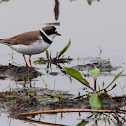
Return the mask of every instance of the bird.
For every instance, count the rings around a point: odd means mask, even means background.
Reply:
[[[41,53],[45,51],[49,48],[52,43],[54,38],[57,36],[61,36],[61,34],[60,34],[56,31],[56,27],[52,25],[49,25],[44,27],[39,30],[32,31],[26,32],[20,34],[10,38],[0,39],[0,44],[4,44],[8,46],[12,49],[22,54],[25,62],[26,66],[28,66],[28,64],[26,60],[25,55],[29,55],[29,63],[31,68],[32,66],[31,61],[31,57],[32,55]]]

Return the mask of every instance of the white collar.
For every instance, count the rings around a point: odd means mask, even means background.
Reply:
[[[43,31],[45,30],[41,29],[39,30],[51,41],[52,41],[48,35],[47,37],[47,34]]]

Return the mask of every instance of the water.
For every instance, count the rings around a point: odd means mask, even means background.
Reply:
[[[52,53],[52,56],[55,56],[57,51],[59,52],[68,42],[71,39],[72,44],[69,50],[65,53],[65,57],[70,56],[75,59],[78,57],[83,58],[80,61],[76,60],[69,64],[61,65],[69,67],[80,64],[84,64],[88,61],[82,60],[86,57],[99,57],[100,49],[102,49],[101,58],[110,59],[112,65],[117,66],[122,66],[122,69],[112,72],[115,75],[121,71],[121,70],[126,68],[126,59],[125,55],[126,39],[126,18],[125,14],[126,10],[125,6],[126,2],[125,0],[120,1],[118,0],[107,0],[99,2],[93,2],[91,6],[89,6],[86,0],[77,0],[73,1],[67,0],[60,0],[58,5],[58,1],[52,0],[53,1],[48,0],[44,1],[40,0],[11,0],[8,2],[4,2],[0,4],[0,38],[7,38],[28,31],[33,30],[37,30],[43,27],[47,23],[56,22],[60,22],[60,26],[56,26],[58,30],[63,36],[55,38],[53,43],[49,49]],[[46,65],[37,65],[33,64],[33,67],[39,68],[40,72],[44,73],[44,75],[34,80],[32,83],[35,83],[35,87],[45,87],[42,78],[48,85],[48,89],[53,89],[67,91],[77,96],[79,91],[83,94],[83,87],[80,83],[75,80],[71,84],[69,79],[64,75],[60,73],[58,76],[52,76],[46,73]],[[14,51],[12,56],[12,50],[8,47],[4,45],[0,45],[0,58],[1,56],[0,65],[7,65],[14,62],[20,65],[24,65],[24,61],[22,55]],[[7,114],[2,113],[0,118],[3,126],[16,126],[20,122],[20,126],[26,125],[27,126],[32,124],[27,123],[13,119],[8,119]],[[113,95],[121,95],[125,94],[126,90],[125,83],[125,76],[119,78],[116,82],[119,85],[110,93]],[[18,87],[22,89],[22,85],[15,85],[15,81],[8,79],[4,80],[0,80],[0,91],[4,91],[8,90],[9,84],[13,89]],[[97,83],[102,84],[103,80],[106,84],[110,83],[114,76],[100,76]],[[79,118],[76,116],[67,116],[65,115],[64,119],[70,118],[68,124],[75,125],[80,122],[81,118],[79,121],[72,122],[73,118]],[[36,60],[43,55],[45,58],[45,53],[41,54],[32,56],[32,61]],[[51,71],[56,72],[54,71],[61,72],[56,67],[52,65],[52,69],[49,69],[50,73]],[[58,117],[56,122],[64,124],[65,120],[61,121]],[[94,83],[92,78],[87,78],[90,83]],[[57,15],[54,14],[54,9],[56,5],[56,10]],[[48,116],[44,117],[50,119],[54,117]],[[123,74],[126,74],[125,70]],[[11,59],[13,55],[13,60]],[[85,114],[82,115],[85,116]]]

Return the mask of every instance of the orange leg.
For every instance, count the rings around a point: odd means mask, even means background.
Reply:
[[[31,55],[29,55],[29,62],[31,67],[32,67],[31,60]]]
[[[24,53],[23,56],[26,64],[26,66],[28,66]]]

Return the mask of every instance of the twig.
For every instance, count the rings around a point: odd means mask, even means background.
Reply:
[[[14,116],[25,116],[29,115],[42,114],[55,113],[59,113],[72,112],[92,112],[105,113],[114,113],[117,111],[115,110],[101,110],[87,109],[59,109],[55,110],[50,110],[38,111],[23,113],[21,113],[13,115]],[[126,111],[118,111],[118,113],[121,113],[126,114]]]
[[[120,120],[117,112],[115,112],[116,115],[119,122],[120,122]]]
[[[83,94],[85,95],[81,95],[74,98],[72,99],[79,99],[85,96],[88,96],[88,94]]]
[[[96,77],[94,77],[94,87],[95,93],[97,89],[96,88]]]
[[[124,120],[125,123],[126,121],[125,115],[124,117],[123,117],[119,115],[118,116],[123,120]]]
[[[126,98],[126,95],[122,95],[124,96],[112,96],[112,98]]]
[[[66,125],[59,124],[55,124],[46,122],[38,121],[25,118],[27,119],[17,118],[15,119],[21,120],[27,122],[39,124],[43,125],[42,124],[49,126],[64,126]]]
[[[126,99],[125,102],[116,109],[118,110],[126,105]]]

